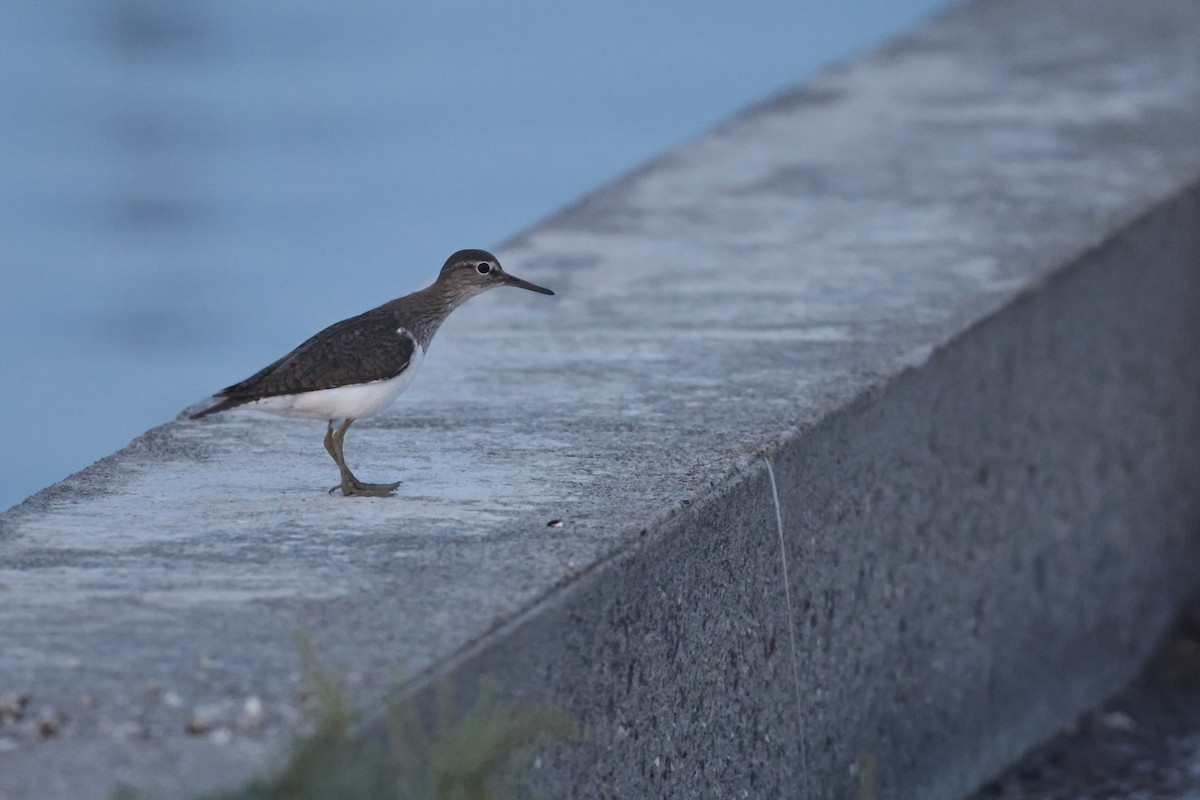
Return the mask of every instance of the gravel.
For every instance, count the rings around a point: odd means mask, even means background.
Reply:
[[[1143,674],[1121,694],[1099,709],[1088,713],[1050,741],[1036,748],[968,800],[1200,800],[1200,603],[1185,613]]]

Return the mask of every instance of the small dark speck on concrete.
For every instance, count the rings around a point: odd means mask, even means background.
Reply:
[[[555,528],[563,528],[564,524],[563,520],[559,519],[551,519],[547,524],[548,527]]]
[[[52,712],[43,715],[39,720],[37,726],[38,733],[42,739],[48,739],[55,738],[59,733],[62,720],[58,716]]]

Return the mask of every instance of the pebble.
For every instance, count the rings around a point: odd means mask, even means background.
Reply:
[[[185,732],[190,735],[197,736],[203,735],[209,733],[213,727],[213,721],[196,715],[190,716],[185,725]]]
[[[245,700],[242,710],[237,719],[236,725],[239,730],[243,732],[250,732],[257,731],[261,726],[263,719],[263,708],[261,700],[256,696],[250,696]]]
[[[19,721],[23,718],[25,709],[30,700],[30,694],[26,692],[18,692],[14,691],[0,694],[0,725]]]
[[[212,705],[195,707],[185,725],[185,730],[188,734],[196,736],[207,734],[222,726],[222,717],[227,719],[228,703],[221,703]]]

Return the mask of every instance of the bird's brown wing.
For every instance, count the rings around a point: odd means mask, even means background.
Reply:
[[[217,392],[217,396],[246,401],[260,398],[313,391],[388,379],[397,376],[408,367],[416,347],[415,339],[406,331],[400,328],[392,314],[375,310],[334,324],[314,335],[290,353],[247,379]]]

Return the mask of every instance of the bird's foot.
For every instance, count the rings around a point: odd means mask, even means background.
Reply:
[[[399,487],[401,482],[379,483],[368,483],[362,482],[351,476],[348,480],[344,479],[340,484],[333,486],[329,491],[330,495],[339,490],[346,496],[363,496],[382,497],[393,496],[395,489]]]

